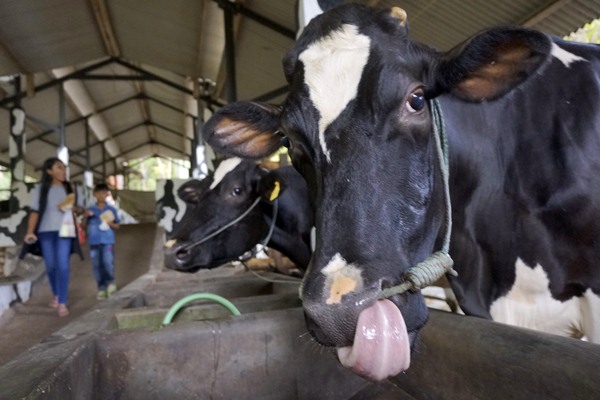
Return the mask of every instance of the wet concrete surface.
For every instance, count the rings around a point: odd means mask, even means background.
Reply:
[[[50,308],[48,304],[52,297],[48,281],[45,276],[34,283],[32,287],[31,298],[25,303],[16,303],[0,317],[0,365],[4,365],[22,352],[39,343],[45,338],[65,326],[92,309],[102,301],[96,299],[97,292],[96,283],[93,277],[91,263],[89,255],[89,248],[86,243],[84,247],[85,260],[81,261],[78,256],[71,256],[71,277],[69,291],[68,304],[70,315],[63,318],[58,317],[55,309]],[[150,264],[156,232],[156,224],[123,225],[116,233],[115,258],[115,271],[117,287],[122,288],[148,271]]]

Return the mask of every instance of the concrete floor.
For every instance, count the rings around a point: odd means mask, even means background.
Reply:
[[[68,304],[70,315],[64,318],[59,318],[54,310],[47,306],[51,298],[51,291],[46,277],[37,281],[33,286],[30,300],[25,303],[16,303],[0,317],[0,366],[5,364],[27,349],[39,343],[45,338],[87,312],[100,302],[96,299],[96,284],[92,274],[91,263],[89,257],[89,246],[84,247],[85,260],[81,261],[78,256],[71,256],[71,275]],[[116,233],[115,259],[116,283],[120,289],[148,271],[156,232],[156,224],[123,225]]]

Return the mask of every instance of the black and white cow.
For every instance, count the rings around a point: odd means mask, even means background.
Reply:
[[[268,246],[281,252],[300,268],[305,269],[311,256],[310,233],[312,226],[312,216],[308,199],[308,189],[304,180],[291,166],[267,172],[253,162],[232,158],[220,163],[214,174],[202,180],[192,180],[179,187],[178,196],[186,202],[186,213],[173,232],[168,235],[165,247],[165,265],[169,268],[186,272],[194,272],[200,269],[213,268],[237,259],[268,238]],[[222,230],[213,237],[206,240],[209,235]],[[273,224],[272,235],[268,236]]]
[[[450,282],[465,313],[574,337],[587,336],[592,342],[600,342],[600,153],[600,47],[573,43],[520,27],[499,27],[480,33],[445,54],[408,40],[406,14],[402,9],[375,10],[359,5],[346,5],[314,18],[283,60],[290,93],[281,107],[242,101],[223,108],[206,124],[205,139],[216,149],[243,157],[262,157],[289,140],[291,160],[307,181],[315,207],[316,249],[303,282],[302,295],[309,329],[320,344],[337,347],[341,362],[374,381],[398,373],[410,365],[410,344],[427,321],[427,311],[420,293],[411,291],[379,301],[381,289],[403,282],[407,270],[441,248],[448,224],[442,142],[447,141],[449,160],[449,185],[453,220],[450,252],[459,275]],[[444,124],[433,125],[435,104],[440,106]]]

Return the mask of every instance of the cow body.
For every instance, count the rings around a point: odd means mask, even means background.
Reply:
[[[585,318],[600,311],[597,294],[600,290],[600,269],[597,261],[600,254],[600,175],[594,172],[600,168],[600,159],[595,154],[600,148],[600,53],[598,47],[572,43],[554,38],[553,45],[563,50],[561,54],[554,50],[543,69],[515,91],[495,101],[482,104],[466,103],[449,94],[440,98],[449,140],[453,226],[451,253],[461,276],[451,281],[462,308],[466,313],[554,333],[578,337],[585,334],[589,339],[600,343],[600,322]]]
[[[600,252],[600,177],[596,172],[600,166],[599,60],[600,50],[595,46],[568,43],[533,30],[503,26],[481,33],[443,54],[407,39],[406,14],[398,9],[375,11],[359,5],[346,5],[313,19],[284,60],[284,67],[291,93],[281,107],[252,103],[234,103],[220,110],[206,125],[205,139],[219,150],[247,157],[263,157],[288,139],[292,161],[306,179],[315,208],[316,249],[303,282],[302,294],[309,330],[321,344],[337,347],[341,362],[374,381],[403,370],[409,362],[408,347],[427,320],[427,310],[419,293],[410,291],[381,300],[381,290],[405,281],[406,271],[442,248],[449,224],[445,218],[449,211],[444,170],[448,167],[452,222],[450,249],[458,275],[450,282],[465,313],[565,334],[570,333],[599,342]],[[432,117],[432,98],[439,102],[444,124],[436,127]],[[440,131],[448,145],[449,165],[445,165],[436,135]]]
[[[237,259],[262,241],[268,239],[268,243],[263,243],[285,254],[302,270],[307,266],[311,254],[310,243],[311,215],[306,185],[301,176],[291,167],[285,167],[268,173],[252,162],[235,159],[230,159],[221,163],[214,174],[201,181],[190,181],[181,186],[177,193],[186,203],[186,212],[177,228],[169,235],[165,249],[165,265],[169,268],[186,272],[194,272],[200,269],[213,268]],[[220,233],[200,244],[194,245],[239,217],[253,205],[257,201],[257,205],[244,217]],[[276,182],[278,192],[274,194],[272,185]],[[274,201],[277,201],[277,212],[274,214]],[[272,225],[272,235],[267,236]]]

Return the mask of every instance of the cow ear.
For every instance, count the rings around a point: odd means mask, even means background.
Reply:
[[[281,147],[283,138],[279,131],[279,120],[280,108],[266,104],[251,102],[236,102],[223,107],[213,115],[205,125],[203,135],[205,141],[216,150],[225,154],[245,158],[258,159],[269,155]]]
[[[510,27],[502,27],[493,29],[480,33],[443,55],[436,71],[436,91],[441,92],[449,91],[461,99],[473,102],[492,100],[500,97],[526,80],[533,74],[548,60],[552,50],[552,43],[549,37],[543,33],[522,28]]]
[[[273,202],[278,199],[283,192],[287,186],[284,180],[277,173],[272,171],[263,176],[260,181],[258,189],[260,194],[264,200],[269,202]]]
[[[196,204],[199,202],[202,197],[208,190],[211,179],[207,178],[203,180],[198,180],[194,179],[186,182],[180,186],[177,192],[178,197],[187,203]]]

